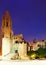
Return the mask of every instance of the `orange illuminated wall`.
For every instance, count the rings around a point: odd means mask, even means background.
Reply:
[[[2,55],[2,32],[0,27],[0,55]]]

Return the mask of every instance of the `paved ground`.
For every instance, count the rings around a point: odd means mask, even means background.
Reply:
[[[2,60],[1,62],[0,60],[0,65],[46,65],[46,61],[45,61],[41,60],[43,61],[39,60],[33,60],[21,61],[20,60],[10,61]]]

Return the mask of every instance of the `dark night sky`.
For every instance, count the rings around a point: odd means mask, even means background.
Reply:
[[[35,38],[38,40],[46,39],[46,0],[0,0],[0,24],[1,26],[1,21],[3,14],[6,10],[8,10],[12,19],[12,23],[13,23],[12,27],[15,34],[19,34],[22,33],[23,34],[25,39],[29,41],[31,41]]]

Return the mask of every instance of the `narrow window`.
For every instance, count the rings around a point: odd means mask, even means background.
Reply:
[[[6,27],[8,27],[8,22],[6,22]]]
[[[15,50],[15,53],[18,53],[18,50]]]

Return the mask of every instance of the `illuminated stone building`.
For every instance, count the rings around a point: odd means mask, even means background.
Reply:
[[[23,35],[22,34],[18,35],[15,35],[13,39],[13,48],[12,46],[13,50],[12,52],[14,52],[14,53],[19,55],[19,58],[23,58],[25,55],[25,60],[27,57],[26,58],[27,54],[27,42],[23,39]]]
[[[20,58],[23,59],[21,58],[25,59],[23,58],[28,59],[27,54],[27,43],[24,41],[23,36],[22,34],[16,35],[15,36],[12,30],[12,22],[9,14],[8,11],[6,11],[3,16],[2,19],[2,28],[1,26],[2,30],[2,56],[5,58],[6,55],[7,59],[13,57],[14,55],[15,57],[17,53],[19,55],[19,59]]]

